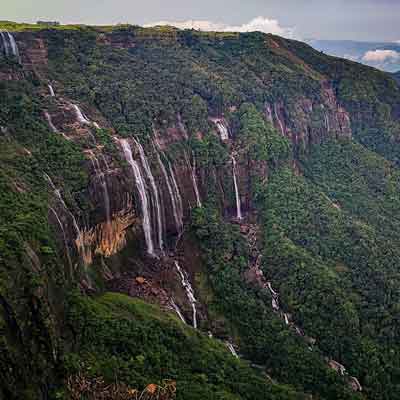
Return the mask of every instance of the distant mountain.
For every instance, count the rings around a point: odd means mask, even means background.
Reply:
[[[335,56],[348,59],[368,65],[389,72],[395,72],[400,70],[400,43],[380,42],[362,42],[347,40],[318,40],[310,39],[305,41],[316,49],[325,53]]]

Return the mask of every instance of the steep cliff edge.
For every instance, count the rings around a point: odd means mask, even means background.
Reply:
[[[111,27],[73,27],[48,30],[6,24],[0,40],[1,271],[0,308],[2,397],[50,398],[64,396],[81,377],[121,383],[143,391],[150,383],[176,382],[180,398],[256,399],[267,398],[361,398],[382,398],[396,391],[398,328],[399,275],[397,270],[399,179],[396,154],[399,133],[400,91],[388,75],[350,62],[321,55],[304,44],[269,35],[204,33],[167,28]]]

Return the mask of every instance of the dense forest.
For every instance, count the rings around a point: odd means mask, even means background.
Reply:
[[[303,43],[260,33],[222,33],[122,25],[105,27],[28,25],[2,21],[0,45],[0,399],[250,399],[365,399],[388,400],[400,398],[400,125],[400,88],[390,74],[321,53]]]

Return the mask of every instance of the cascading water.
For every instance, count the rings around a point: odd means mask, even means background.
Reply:
[[[182,208],[177,204],[179,203],[178,199],[180,198],[180,194],[176,184],[171,184],[171,181],[169,177],[166,169],[162,161],[159,153],[157,151],[157,157],[160,168],[164,176],[165,180],[168,190],[172,206],[172,209],[176,227],[177,232],[181,232],[183,224]],[[174,176],[173,180],[176,178]]]
[[[46,110],[44,113],[44,114],[49,126],[53,133],[57,133],[62,135],[66,140],[71,140],[69,137],[62,132],[59,131],[55,126],[50,115]]]
[[[214,121],[219,132],[221,140],[224,141],[230,140],[229,139],[229,132],[223,120],[218,119],[214,120]]]
[[[186,271],[183,271],[177,261],[174,262],[176,269],[177,270],[181,278],[181,283],[185,290],[188,299],[191,305],[193,313],[193,326],[196,330],[197,326],[197,312],[196,305],[197,301],[194,295],[194,291],[187,276]]]
[[[171,164],[172,163],[168,163],[169,170],[172,181],[173,189],[174,187],[173,193],[175,198],[178,214],[179,220],[182,221],[181,224],[183,227],[183,204],[181,195],[177,181],[175,175],[174,170]]]
[[[281,132],[284,137],[285,134],[285,130],[282,122],[279,116],[278,109],[277,110],[277,105],[275,102],[274,106],[274,110],[275,116],[279,125]]]
[[[58,129],[57,129],[52,121],[50,114],[46,111],[44,113],[46,119],[48,123],[50,128],[51,128],[52,132],[57,133],[59,133]]]
[[[8,37],[11,48],[12,53],[18,60],[20,63],[20,59],[19,50],[15,40],[12,34],[8,32],[7,33]]]
[[[142,165],[146,173],[148,179],[150,183],[150,186],[152,190],[156,213],[157,223],[157,228],[158,246],[161,253],[164,247],[163,242],[163,232],[164,232],[162,220],[161,208],[160,197],[156,183],[154,177],[152,173],[146,156],[143,148],[139,142],[135,138],[134,140],[136,145],[139,151],[140,156]]]
[[[50,94],[51,97],[55,97],[55,93],[53,88],[51,84],[48,84],[48,86]]]
[[[48,174],[44,173],[44,177],[50,185],[55,195],[61,204],[64,209],[70,217],[73,223],[73,225],[76,235],[75,243],[77,247],[79,253],[85,265],[91,264],[91,250],[86,247],[84,241],[84,232],[82,232],[73,213],[69,209],[66,204],[61,194],[61,191],[58,189],[56,187],[51,179]],[[88,277],[89,284],[90,282]]]
[[[242,219],[241,204],[239,191],[237,181],[237,174],[236,161],[234,157],[234,155],[231,155],[232,164],[233,174],[233,179],[235,192],[236,204],[237,215],[237,219],[240,220]]]
[[[0,35],[5,56],[8,57],[9,55],[10,50],[9,47],[8,40],[5,33],[6,32],[0,31]]]
[[[176,304],[172,298],[171,301],[171,305],[174,310],[183,323],[187,324],[185,319],[179,308]]]
[[[73,107],[76,114],[76,116],[79,122],[83,124],[90,125],[91,125],[91,121],[86,118],[80,109],[77,105],[73,104],[72,107]]]
[[[133,159],[132,152],[129,142],[125,139],[120,139],[120,143],[124,153],[126,160],[131,167],[134,175],[136,184],[140,199],[142,215],[142,223],[147,249],[147,253],[151,256],[155,256],[154,246],[152,237],[152,233],[150,213],[150,207],[144,180],[142,176],[140,168],[138,163]]]
[[[196,199],[197,207],[202,207],[201,198],[200,200],[200,195],[197,183],[196,168],[196,160],[194,154],[195,153],[192,153],[193,157],[193,166],[191,166],[190,162],[186,154],[185,153],[185,157],[187,164],[191,171],[191,175],[193,186],[194,191]]]
[[[0,31],[0,35],[4,51],[5,56],[7,57],[11,55],[15,57],[18,61],[21,64],[21,60],[18,47],[14,38],[12,34],[7,31]]]
[[[91,162],[96,175],[100,181],[102,187],[105,207],[106,213],[107,222],[110,222],[111,218],[110,205],[110,201],[107,184],[104,173],[101,169],[100,163],[99,162],[96,156],[92,150],[89,150],[88,153],[90,157]]]
[[[235,349],[232,344],[233,343],[231,343],[227,341],[228,342],[225,342],[226,345],[229,350],[234,357],[239,358],[239,357]]]
[[[63,236],[64,245],[66,250],[66,253],[70,270],[71,278],[73,273],[72,260],[68,243],[67,237],[65,232],[64,227],[57,213],[54,209],[55,208],[50,207],[50,209],[54,215],[58,223]]]

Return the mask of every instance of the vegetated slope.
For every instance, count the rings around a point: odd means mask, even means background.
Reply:
[[[269,35],[204,33],[167,28],[145,29],[137,27],[60,27],[52,30],[7,24],[2,27],[13,31],[19,53],[10,55],[11,41],[3,42],[0,69],[1,186],[1,359],[2,396],[8,398],[58,398],[82,392],[81,381],[99,393],[111,383],[120,394],[129,390],[189,399],[340,398],[390,399],[399,395],[399,299],[398,150],[400,89],[388,75],[361,65],[322,55],[304,44]],[[237,360],[222,343],[227,341],[241,356]],[[339,373],[344,363],[348,373]],[[181,320],[199,329],[184,326]]]

